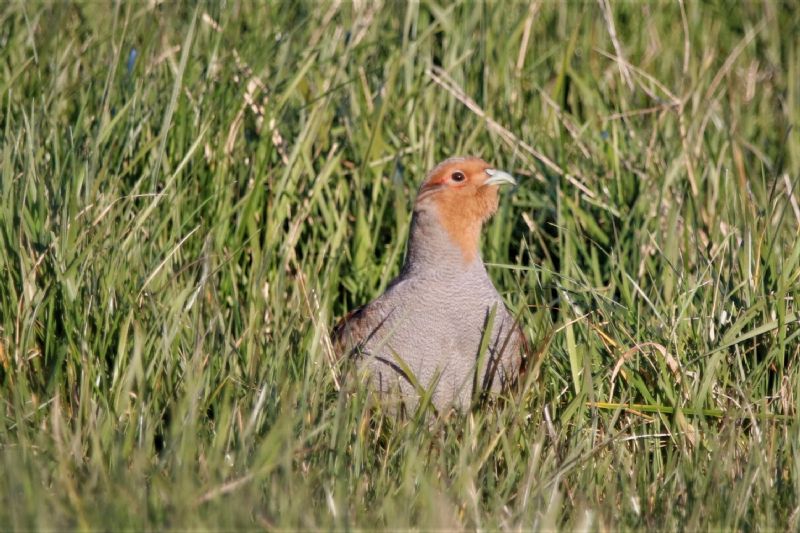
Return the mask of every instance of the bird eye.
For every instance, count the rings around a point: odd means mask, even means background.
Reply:
[[[464,174],[460,171],[455,171],[451,176],[452,181],[457,182],[462,182],[466,179]]]

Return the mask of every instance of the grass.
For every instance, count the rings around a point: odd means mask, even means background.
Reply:
[[[788,529],[800,528],[800,341],[800,186],[800,11],[791,2],[601,2],[591,3],[249,3],[6,3],[0,9],[0,525],[4,529],[319,528],[576,529]],[[521,178],[485,231],[482,251],[491,275],[540,355],[524,390],[501,405],[433,419],[423,411],[399,421],[370,408],[367,395],[344,366],[331,365],[328,336],[337,316],[379,294],[400,268],[415,189],[427,169],[454,153],[479,155]]]

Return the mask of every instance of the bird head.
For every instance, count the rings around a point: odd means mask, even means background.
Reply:
[[[485,161],[476,157],[456,157],[445,160],[434,168],[423,181],[416,199],[414,211],[430,211],[453,242],[459,246],[466,262],[470,262],[478,255],[480,231],[483,223],[494,214],[498,206],[498,187],[504,184],[516,185],[515,179],[508,173],[493,168]]]

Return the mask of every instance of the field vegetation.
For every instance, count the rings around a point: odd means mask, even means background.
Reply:
[[[800,10],[794,2],[599,2],[507,2],[7,2],[0,6],[0,521],[1,529],[324,528],[797,530],[800,525],[800,205]],[[415,190],[428,168],[455,154],[479,155],[520,179],[484,232],[483,257],[495,282],[538,354],[521,392],[488,406],[436,416],[424,410],[399,421],[375,407],[346,364],[335,363],[330,350],[330,329],[344,312],[379,295],[401,266]]]

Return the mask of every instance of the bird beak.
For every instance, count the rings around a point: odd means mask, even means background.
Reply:
[[[484,185],[498,185],[508,184],[513,186],[517,186],[517,182],[513,176],[506,172],[501,170],[493,169],[488,169],[484,172],[489,175],[489,179],[484,182]]]

